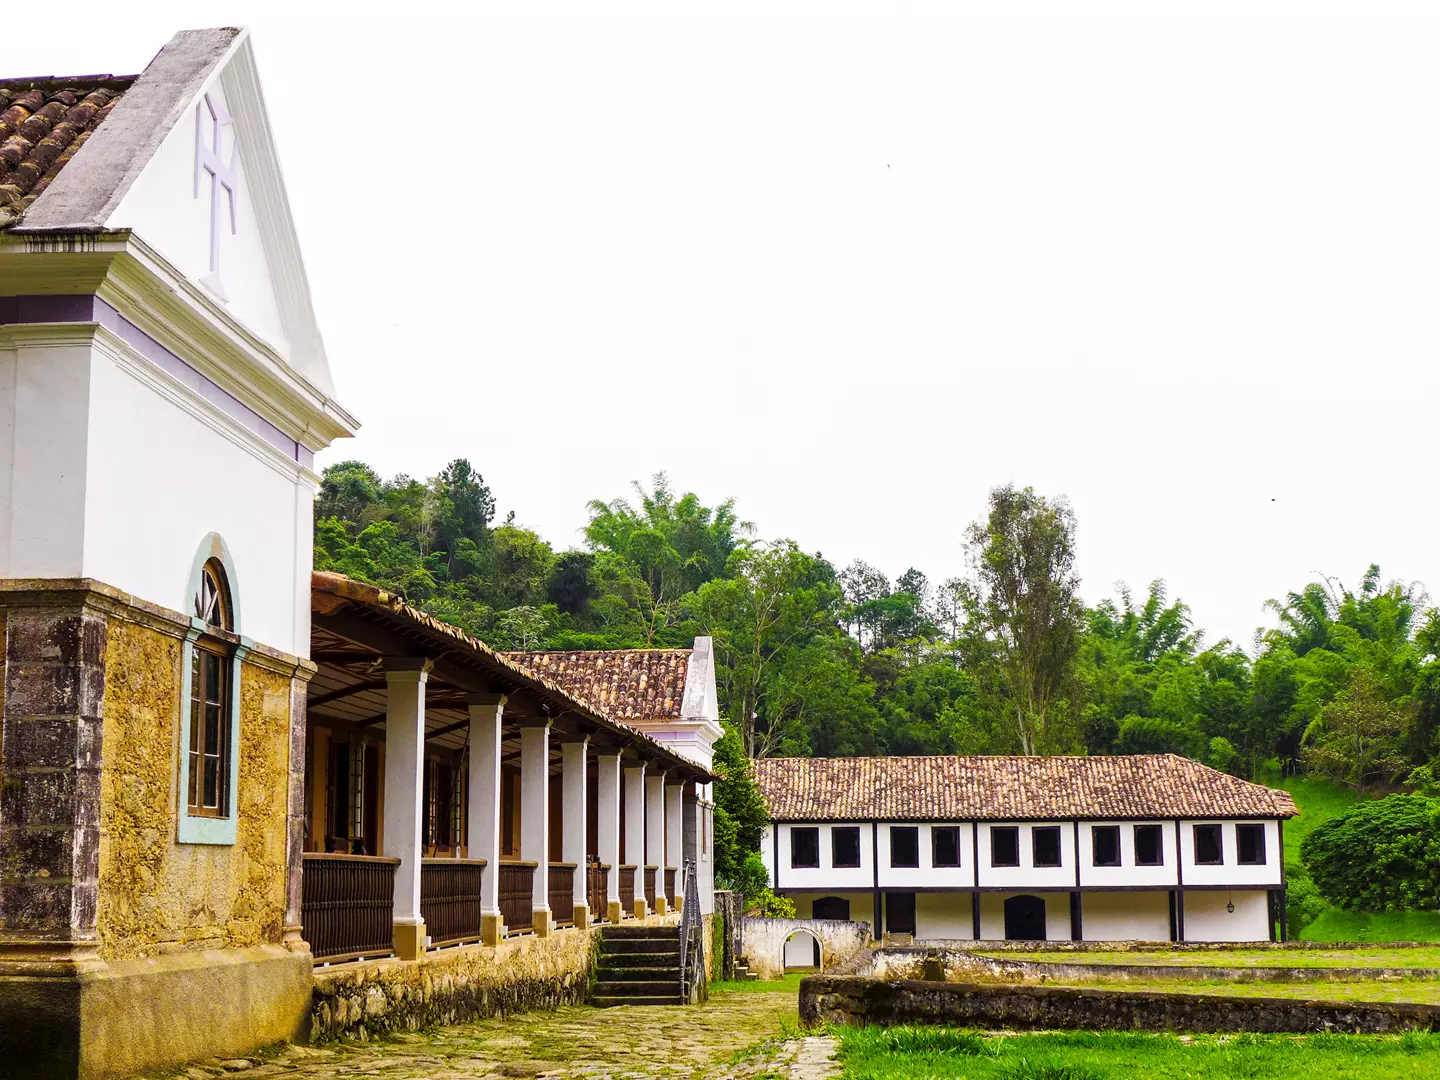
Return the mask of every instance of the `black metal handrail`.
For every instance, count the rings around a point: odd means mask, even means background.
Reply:
[[[680,930],[680,989],[682,1001],[693,1003],[704,996],[703,924],[701,920],[698,885],[695,862],[687,857],[683,865],[684,893]]]

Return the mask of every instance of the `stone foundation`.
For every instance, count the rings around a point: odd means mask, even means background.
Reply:
[[[809,1026],[826,1023],[854,1025],[932,1024],[993,1029],[1036,1030],[1052,1029],[1288,1033],[1334,1032],[1368,1034],[1440,1029],[1440,1006],[1393,1003],[1332,1002],[1073,988],[968,984],[821,975],[801,980],[799,1007],[801,1022]]]
[[[101,1080],[179,1064],[202,1057],[239,1057],[280,1041],[305,1039],[312,977],[310,953],[274,945],[245,949],[190,951],[151,958],[87,965],[83,971],[41,970],[42,965],[0,963],[0,1073],[38,1080]]]
[[[503,941],[496,947],[468,946],[431,952],[418,961],[383,960],[316,969],[310,1012],[312,1042],[348,1039],[464,1022],[528,1010],[581,1003],[587,996],[600,929],[565,929],[545,938],[523,937]]]

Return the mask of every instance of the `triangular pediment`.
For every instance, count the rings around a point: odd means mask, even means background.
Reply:
[[[17,231],[130,230],[165,262],[328,397],[334,388],[313,307],[247,30],[226,28],[178,33],[118,101],[109,116],[24,215]]]

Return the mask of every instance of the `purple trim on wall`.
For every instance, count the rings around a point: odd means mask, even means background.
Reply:
[[[0,325],[39,323],[95,322],[114,333],[148,360],[262,439],[305,467],[314,470],[314,451],[293,439],[136,326],[99,296],[83,295],[40,295],[0,297]]]

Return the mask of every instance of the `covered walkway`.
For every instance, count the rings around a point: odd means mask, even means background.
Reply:
[[[429,949],[469,942],[499,943],[507,934],[535,933],[672,911],[682,891],[678,868],[692,858],[704,877],[710,861],[711,777],[706,769],[462,632],[405,604],[396,595],[335,574],[312,575],[311,658],[319,667],[307,694],[302,929],[318,963],[391,955],[413,960]]]

